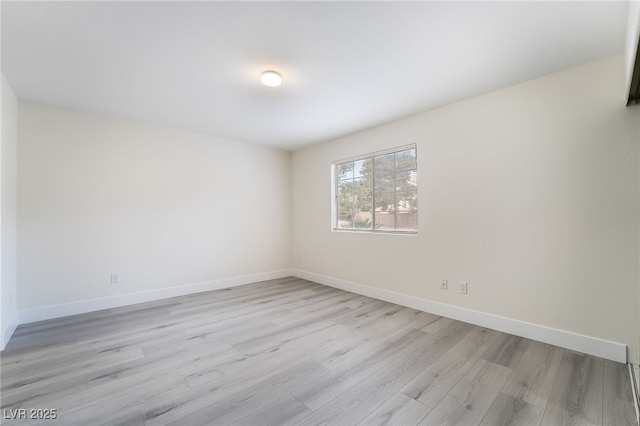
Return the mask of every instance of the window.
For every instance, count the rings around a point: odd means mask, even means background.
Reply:
[[[418,204],[417,177],[417,163],[416,146],[412,145],[387,151],[379,152],[339,162],[333,163],[334,183],[334,209],[333,230],[340,230],[412,233],[417,233]]]

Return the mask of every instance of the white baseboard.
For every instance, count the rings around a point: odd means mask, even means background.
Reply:
[[[291,276],[291,270],[283,269],[274,271],[209,281],[185,285],[140,292],[124,294],[115,296],[86,300],[64,304],[52,305],[33,309],[21,310],[18,315],[19,324],[23,324],[101,310],[125,306],[164,299],[243,285],[268,280]]]
[[[11,319],[7,325],[7,326],[2,329],[1,341],[0,342],[1,346],[0,351],[5,349],[6,346],[12,336],[18,325],[18,314],[19,313],[15,312]]]
[[[372,287],[306,271],[295,269],[291,273],[297,277],[347,291],[438,315],[530,339],[622,363],[627,363],[627,349],[626,345],[580,334],[513,319],[433,301],[391,291]]]
[[[18,311],[6,328],[2,330],[2,350],[5,347],[18,325],[44,320],[158,300],[243,285],[273,279],[284,278],[291,275],[347,291],[427,312],[466,322],[488,328],[558,346],[622,363],[627,363],[626,345],[593,337],[468,309],[368,286],[306,271],[285,269],[263,273],[254,274],[173,287],[88,300]]]

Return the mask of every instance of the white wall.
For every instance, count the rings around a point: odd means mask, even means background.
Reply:
[[[628,345],[631,360],[638,363],[639,305],[639,135],[640,109],[625,107],[620,95],[624,90],[624,55],[620,55],[417,115],[363,132],[295,152],[292,159],[293,235],[292,266],[305,272],[538,325]],[[418,144],[419,232],[417,236],[331,232],[331,161],[411,143]],[[468,281],[469,295],[459,295],[453,286],[459,281]],[[439,290],[441,279],[449,279],[450,291]]]
[[[18,303],[21,323],[45,318],[202,290],[286,274],[290,257],[290,154],[257,146],[124,120],[24,102],[20,102],[18,126],[19,154],[18,171],[19,213],[18,272],[19,276]],[[110,284],[111,272],[120,273],[121,284]]]
[[[1,313],[1,332],[0,345],[3,350],[18,323],[16,295],[17,293],[16,260],[17,234],[17,203],[16,199],[17,177],[17,102],[15,94],[2,73],[1,92],[1,149],[0,153],[1,163],[1,172],[0,176],[1,188],[1,219],[0,223],[1,247],[0,279],[1,287],[0,295]]]

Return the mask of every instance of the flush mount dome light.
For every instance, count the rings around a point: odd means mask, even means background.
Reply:
[[[260,79],[261,82],[265,85],[271,87],[276,87],[281,85],[282,81],[280,74],[275,71],[268,70],[270,71],[265,71],[261,74]]]

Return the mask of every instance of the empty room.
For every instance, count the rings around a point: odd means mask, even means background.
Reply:
[[[524,425],[638,425],[640,334],[640,1],[314,1],[4,1],[0,2],[2,78],[0,176],[1,423],[9,425]]]

